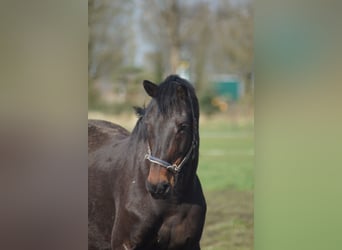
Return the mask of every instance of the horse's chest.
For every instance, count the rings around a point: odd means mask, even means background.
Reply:
[[[159,245],[166,249],[181,249],[185,247],[196,238],[196,231],[193,229],[196,228],[196,221],[190,221],[187,217],[176,215],[178,216],[172,216],[166,219],[162,225],[158,233],[157,240]]]

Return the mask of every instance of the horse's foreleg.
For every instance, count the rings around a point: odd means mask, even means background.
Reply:
[[[132,223],[128,222],[131,220],[126,217],[125,221],[118,219],[119,220],[114,223],[114,225],[112,233],[112,239],[111,243],[112,247],[112,250],[136,250],[140,249],[144,245],[147,238],[146,233],[143,227],[142,226],[141,228],[137,222]]]

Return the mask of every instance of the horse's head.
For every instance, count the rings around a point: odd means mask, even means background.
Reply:
[[[145,161],[150,170],[146,182],[146,187],[153,197],[159,199],[164,199],[169,197],[170,195],[182,192],[191,185],[197,168],[198,158],[198,146],[199,142],[198,129],[198,123],[199,111],[198,102],[193,87],[186,81],[176,76],[169,76],[160,86],[145,80],[143,84],[148,95],[153,98],[145,110],[142,120],[144,124],[146,136],[145,138],[146,150]]]

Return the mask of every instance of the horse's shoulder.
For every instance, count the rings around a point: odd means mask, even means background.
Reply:
[[[107,121],[101,120],[88,120],[88,151],[90,152],[95,150],[110,140],[114,138],[121,139],[125,138],[130,135],[129,131],[124,128],[121,126]]]

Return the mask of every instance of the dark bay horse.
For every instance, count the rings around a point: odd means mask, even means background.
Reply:
[[[201,185],[196,173],[198,163],[199,139],[198,123],[199,119],[199,107],[194,88],[185,80],[175,75],[170,75],[159,86],[147,80],[143,82],[146,93],[153,98],[146,108],[136,108],[139,119],[131,134],[121,126],[104,121],[90,120],[88,124],[88,186],[88,250],[111,249],[115,250],[140,249],[158,250],[165,249],[200,249],[200,240],[204,224],[206,211],[206,204]]]

